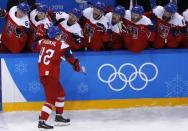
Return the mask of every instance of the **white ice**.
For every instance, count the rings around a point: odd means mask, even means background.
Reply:
[[[188,107],[155,107],[151,108],[131,108],[127,109],[105,110],[99,110],[69,111],[65,111],[66,116],[71,118],[71,125],[67,126],[59,127],[55,127],[54,131],[188,131]],[[0,131],[38,131],[37,125],[39,112],[12,112],[8,113],[0,113]],[[49,123],[54,125],[53,119],[55,118],[51,116]]]

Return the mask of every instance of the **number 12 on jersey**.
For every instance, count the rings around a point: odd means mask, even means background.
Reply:
[[[52,58],[54,54],[55,51],[51,49],[47,49],[46,51],[45,47],[42,47],[40,52],[39,57],[38,63],[42,63],[41,62],[46,65],[49,65],[50,63],[50,58]],[[43,58],[43,59],[42,60],[42,58]]]

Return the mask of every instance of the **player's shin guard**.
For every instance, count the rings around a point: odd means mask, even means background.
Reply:
[[[70,123],[70,119],[66,118],[63,117],[64,105],[64,97],[58,97],[57,101],[55,102],[56,112],[55,120],[56,124],[55,125],[63,126],[64,125],[69,125]]]
[[[55,103],[56,110],[56,114],[63,114],[64,108],[64,97],[58,97],[58,98]]]
[[[45,130],[48,129],[46,130],[53,129],[53,126],[47,124],[46,122],[48,118],[52,111],[52,105],[48,103],[45,103],[42,108],[42,109],[41,113],[39,117],[38,128],[42,130]]]
[[[40,119],[43,120],[47,121],[47,118],[48,120],[50,113],[51,115],[52,109],[53,106],[51,104],[47,103],[45,103],[42,108],[41,115],[40,114]]]

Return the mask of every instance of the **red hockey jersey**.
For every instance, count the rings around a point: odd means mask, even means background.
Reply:
[[[115,24],[112,23],[112,18],[113,20],[112,15],[114,13],[110,12],[108,13],[104,16],[108,19],[109,25],[109,29],[111,30],[110,35],[110,41],[112,42],[111,45],[112,50],[120,50],[124,48],[123,40],[123,36],[125,36],[122,34],[126,33],[126,27],[123,23],[123,21],[124,18],[121,19],[123,20],[119,22]]]
[[[63,31],[63,40],[67,43],[68,43],[72,51],[73,50],[78,50],[84,45],[81,42],[82,37],[83,39],[83,32],[79,24],[78,23],[72,24],[74,25],[69,26],[67,22],[69,18],[69,14],[68,14],[64,12],[57,12],[56,15],[56,20],[58,21],[60,19],[65,19],[58,24],[59,28]],[[75,39],[79,39],[78,41]]]
[[[64,42],[62,42],[55,40],[43,39],[41,40],[40,40],[37,46],[37,47],[40,51],[38,62],[39,74],[41,76],[47,76],[52,77],[56,79],[59,79],[60,77],[60,65],[63,57],[65,57],[65,58],[69,63],[73,64],[75,60],[73,56],[70,54],[72,54],[70,48],[69,50],[69,45]]]
[[[153,9],[153,12],[146,14],[150,17],[156,19],[156,26],[157,28],[155,40],[153,44],[154,47],[157,48],[163,48],[165,47],[174,48],[178,47],[180,43],[183,39],[184,35],[181,31],[181,29],[185,26],[185,22],[183,17],[177,13],[175,13],[171,20],[168,22],[164,21],[162,18],[164,10],[164,7],[160,6],[157,6],[157,7]]]
[[[185,19],[186,23],[186,31],[185,29],[186,34],[185,34],[182,44],[183,42],[184,47],[188,48],[188,8],[187,10],[183,12],[183,15]]]
[[[131,11],[127,10],[129,11],[126,11],[125,19],[124,24],[126,25],[127,29],[127,33],[124,37],[124,39],[125,47],[129,50],[135,53],[138,53],[145,49],[148,46],[149,42],[154,40],[155,32],[151,31],[149,27],[153,25],[150,19],[143,15],[141,19],[137,22],[135,23],[131,22]]]
[[[17,6],[15,6],[11,8],[7,16],[7,21],[5,27],[3,28],[2,35],[2,39],[1,37],[2,42],[11,53],[18,53],[22,51],[26,44],[28,36],[28,34],[27,32],[30,27],[30,24],[28,16],[26,14],[25,16],[21,18],[17,18],[15,14],[18,9]]]
[[[90,50],[98,51],[104,48],[104,43],[109,41],[110,38],[108,33],[107,32],[108,26],[108,22],[105,16],[102,16],[99,20],[95,20],[93,17],[93,8],[89,8],[91,7],[87,8],[83,11],[83,15],[85,19],[83,25],[84,25],[83,30],[84,37],[83,42],[86,48],[88,48]]]
[[[35,42],[37,42],[37,36],[38,38],[43,37],[43,36],[41,36],[42,34],[39,35],[36,33],[42,33],[45,35],[46,31],[52,24],[52,22],[50,18],[48,17],[47,17],[42,20],[38,20],[37,22],[36,17],[38,13],[38,12],[36,9],[34,10],[30,13],[31,29],[32,30],[30,36],[29,34],[28,46],[29,44],[29,49],[32,51],[34,51],[32,47],[32,44]],[[41,32],[38,32],[39,31]]]

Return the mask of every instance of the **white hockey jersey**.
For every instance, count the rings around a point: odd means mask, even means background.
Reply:
[[[22,27],[30,28],[30,26],[29,17],[26,15],[21,18],[16,17],[15,14],[18,9],[17,6],[15,6],[11,8],[9,12],[9,15],[12,20],[19,26],[24,26]]]
[[[82,29],[78,23],[76,23],[70,26],[67,24],[67,22],[69,18],[69,14],[68,14],[64,12],[57,12],[56,15],[56,20],[58,20],[62,18],[65,20],[61,22],[60,25],[61,26],[67,31],[71,33],[73,33],[79,35],[81,37],[83,37]]]
[[[186,22],[188,22],[188,9],[183,12],[183,17],[184,17]]]
[[[176,12],[172,18],[169,22],[169,24],[171,24],[177,26],[182,26],[180,27],[185,26],[185,21],[183,17],[184,16],[182,16],[178,13]],[[159,6],[158,6],[154,8],[153,11],[153,12],[158,19],[162,19],[163,14],[165,9],[163,8],[165,7]]]
[[[150,19],[147,17],[143,15],[142,14],[142,18],[140,20],[133,24],[138,25],[153,25]],[[126,20],[131,21],[131,11],[129,10],[127,10],[125,15],[125,19],[128,19]]]
[[[37,21],[35,20],[37,19],[35,19],[38,13],[38,12],[35,8],[30,14],[30,19],[33,25],[36,27],[39,25],[44,24],[44,28],[47,29],[52,25],[52,24],[51,20],[47,17],[41,20]]]
[[[83,10],[83,16],[89,20],[92,24],[100,23],[104,25],[107,30],[108,28],[108,21],[106,17],[104,16],[102,16],[99,20],[95,20],[93,17],[93,8],[89,7],[90,8],[85,8],[87,9]]]
[[[121,22],[117,23],[114,25],[112,23],[112,12],[110,12],[106,14],[105,17],[107,18],[109,25],[109,30],[110,28],[113,32],[118,33],[122,32],[121,31],[121,24],[120,26]]]

